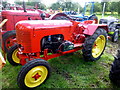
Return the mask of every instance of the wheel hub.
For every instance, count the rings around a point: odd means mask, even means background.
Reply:
[[[42,76],[40,75],[38,73],[31,78],[34,78],[36,80],[40,78]]]
[[[16,43],[16,39],[13,35],[12,37],[9,37],[6,41],[6,46],[8,49]]]

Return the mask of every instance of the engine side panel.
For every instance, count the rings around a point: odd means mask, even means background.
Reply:
[[[44,21],[40,20],[36,21],[32,20],[34,21],[22,21],[18,23],[17,23],[16,27],[17,39],[18,44],[22,44],[20,45],[24,46],[24,49],[23,52],[26,53],[32,52],[30,53],[36,52],[40,52],[41,48],[41,43],[40,43],[43,37],[51,35],[61,34],[62,36],[63,34],[64,40],[70,40],[71,37],[69,36],[73,36],[70,34],[72,34],[71,29],[72,29],[71,27],[73,26],[71,22],[69,21],[60,21],[62,22],[58,21],[60,22],[50,21],[52,20]],[[47,23],[44,23],[45,22]]]

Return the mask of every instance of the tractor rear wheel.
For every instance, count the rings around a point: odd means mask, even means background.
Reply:
[[[7,31],[7,32],[3,34],[2,38],[3,40],[2,39],[3,44],[3,48],[5,52],[9,52],[8,51],[11,47],[12,46],[16,43],[16,31],[14,30],[10,31]]]
[[[15,66],[20,64],[20,59],[18,57],[18,49],[17,44],[16,44],[12,46],[7,53],[7,59],[11,65]]]
[[[92,20],[94,20],[96,25],[97,23],[98,25],[98,17],[97,16],[93,16],[89,19]]]
[[[71,20],[71,18],[65,14],[63,13],[56,13],[58,14],[53,14],[50,18],[50,20]]]
[[[44,82],[45,82],[50,75],[51,70],[50,66],[47,61],[40,59],[34,59],[36,60],[32,60],[25,64],[21,69],[18,75],[17,80],[18,86],[23,89],[32,89],[39,86]]]
[[[119,38],[119,31],[115,31],[113,35],[112,36],[112,42],[117,42]]]
[[[118,54],[116,58],[115,56],[115,59],[111,67],[110,74],[109,72],[109,77],[111,81],[112,82],[118,86],[120,87],[120,51],[118,51]]]
[[[102,29],[103,28],[98,28],[94,33],[92,36],[88,36],[85,40],[83,47],[83,51],[82,49],[83,53],[83,56],[86,61],[94,61],[99,59],[103,53],[105,49],[107,40],[107,35],[106,30]]]

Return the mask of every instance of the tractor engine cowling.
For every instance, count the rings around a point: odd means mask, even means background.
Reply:
[[[63,20],[33,20],[29,21],[21,21],[16,24],[16,36],[18,44],[22,47],[23,53],[27,53],[42,52],[40,51],[47,48],[48,49],[52,49],[53,52],[57,52],[56,51],[62,43],[64,43],[65,40],[70,40],[70,36],[72,32],[70,32],[72,28],[73,24],[71,21]]]

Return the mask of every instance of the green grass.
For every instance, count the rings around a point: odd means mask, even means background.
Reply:
[[[49,78],[46,82],[36,89],[41,88],[114,88],[117,87],[112,84],[109,79],[109,73],[110,67],[114,59],[112,55],[105,52],[100,59],[94,62],[86,62],[83,60],[82,53],[83,52],[79,51],[72,54],[70,54],[63,56],[55,58],[52,59],[48,61],[51,66],[52,70],[51,76]],[[3,69],[2,72],[2,77],[0,76],[2,79],[2,87],[5,88],[18,88],[16,80],[17,78],[18,73],[21,67],[22,66],[13,66],[8,63],[8,60],[7,63]],[[112,45],[107,45],[107,49],[112,47]]]
[[[120,19],[120,15],[116,14],[115,13],[117,12],[114,12],[114,14],[109,13],[111,12],[106,12],[104,15],[104,17],[102,17],[102,12],[100,13],[101,12],[97,13],[96,14],[96,15],[98,18],[99,21],[101,18],[105,18],[109,16],[110,16]],[[90,16],[90,14],[88,13],[86,13],[86,16]]]
[[[109,79],[109,71],[112,63],[114,59],[114,58],[110,52],[112,52],[111,49],[114,49],[114,48],[113,44],[109,43],[108,42],[106,50],[100,59],[94,62],[86,62],[83,60],[82,53],[81,51],[76,52],[72,54],[70,54],[63,56],[55,58],[52,59],[48,61],[51,66],[52,70],[51,75],[47,81],[39,87],[36,89],[43,88],[118,88],[112,84]],[[0,71],[0,86],[2,85],[2,87],[5,88],[19,88],[17,85],[17,76],[19,72],[19,71],[22,66],[14,66],[10,65],[8,61],[7,62],[7,63],[3,69],[2,70],[2,76]],[[101,16],[101,15],[97,15],[99,19]],[[2,84],[1,83],[1,78],[2,80]],[[112,50],[114,51],[116,50]]]

